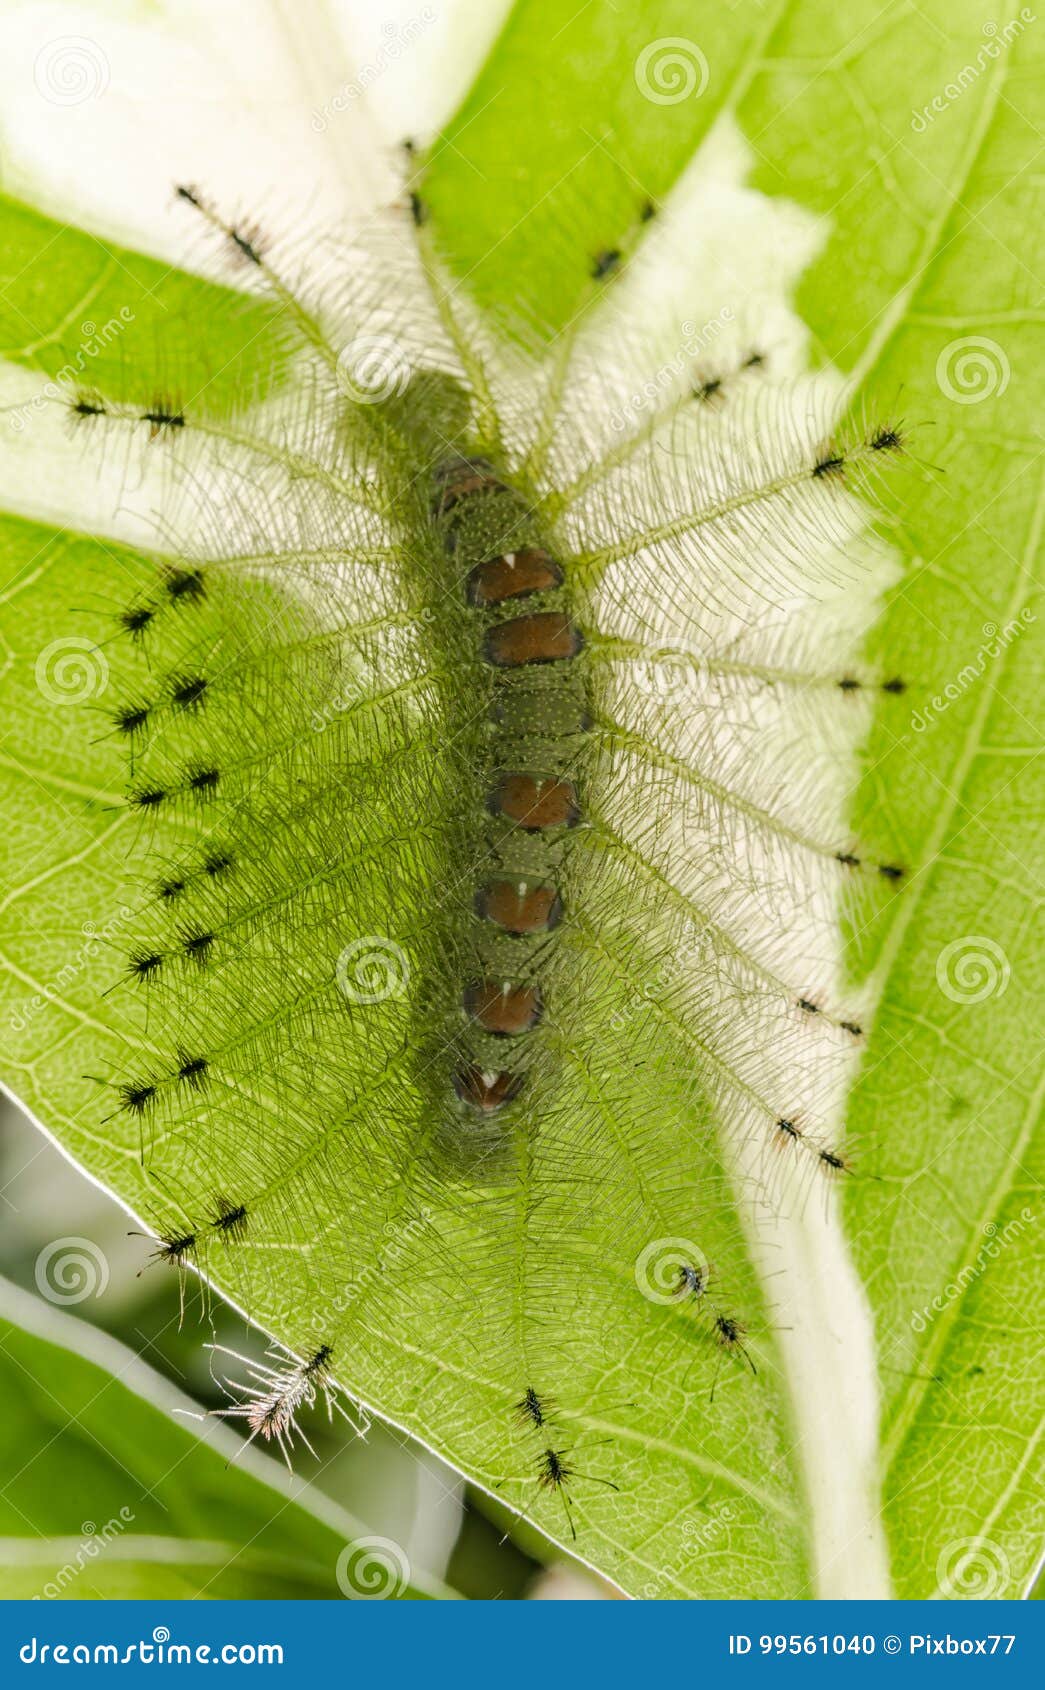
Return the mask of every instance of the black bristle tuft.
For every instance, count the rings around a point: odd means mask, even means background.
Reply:
[[[197,603],[205,597],[205,579],[201,569],[175,569],[168,570],[165,576],[164,586],[168,596],[175,603]]]
[[[128,976],[132,979],[140,981],[146,981],[159,971],[164,961],[162,953],[143,950],[132,953],[128,959]]]
[[[210,931],[204,931],[185,935],[182,940],[182,945],[185,955],[203,966],[207,961],[216,936]]]
[[[195,676],[182,678],[174,682],[170,695],[174,705],[180,709],[192,709],[199,705],[205,694],[208,682],[204,677]]]
[[[177,1073],[179,1079],[195,1090],[200,1090],[204,1084],[209,1065],[208,1061],[205,1057],[199,1056],[193,1057],[184,1055],[180,1057]]]
[[[830,452],[819,459],[812,470],[812,478],[817,479],[824,479],[834,475],[840,475],[845,468],[845,456]]]
[[[112,718],[117,731],[132,738],[144,728],[148,720],[151,708],[147,705],[128,705],[113,711]]]
[[[150,1082],[124,1082],[118,1088],[122,1106],[133,1114],[141,1116],[153,1101],[156,1094],[156,1085]]]
[[[97,394],[86,392],[80,392],[75,395],[70,403],[70,408],[74,416],[82,418],[90,418],[107,415],[103,400]]]
[[[243,1204],[235,1205],[223,1198],[218,1201],[218,1213],[212,1225],[227,1241],[238,1241],[247,1231],[247,1207]]]
[[[872,451],[902,451],[904,443],[900,428],[884,426],[876,430],[867,443]]]
[[[143,633],[155,617],[155,611],[151,606],[141,606],[132,606],[120,613],[118,620],[123,630],[135,637]]]
[[[133,790],[128,795],[127,802],[131,807],[143,810],[155,809],[168,797],[166,790],[158,787],[146,787]]]
[[[614,274],[620,268],[622,257],[621,250],[614,248],[601,250],[595,254],[591,262],[590,273],[593,279],[598,280],[604,279]]]

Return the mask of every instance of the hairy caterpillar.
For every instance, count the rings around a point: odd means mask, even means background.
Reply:
[[[113,1049],[106,1128],[141,1148],[148,1199],[168,1259],[195,1261],[248,1306],[278,1306],[280,1334],[305,1361],[320,1352],[375,1405],[402,1416],[383,1346],[389,1329],[408,1350],[448,1304],[458,1331],[420,1420],[449,1413],[453,1375],[480,1377],[489,1420],[454,1453],[491,1483],[505,1470],[501,1439],[524,1390],[580,1409],[598,1381],[574,1360],[573,1335],[597,1333],[608,1358],[623,1308],[637,1306],[657,1354],[643,1361],[643,1409],[664,1424],[705,1410],[721,1360],[738,1359],[733,1388],[756,1388],[737,1346],[765,1327],[714,1129],[764,1149],[766,1186],[778,1180],[780,1146],[814,1174],[842,1159],[820,1091],[862,1040],[864,1015],[817,960],[791,951],[787,928],[803,905],[850,887],[888,894],[903,865],[868,862],[858,842],[823,825],[824,718],[903,681],[858,671],[846,642],[815,639],[791,603],[854,579],[861,524],[848,488],[902,446],[898,429],[877,425],[850,444],[829,439],[826,418],[799,424],[772,384],[773,352],[750,346],[684,378],[646,418],[607,443],[597,419],[622,400],[607,345],[569,337],[543,367],[501,343],[449,289],[417,214],[345,265],[342,289],[287,281],[275,247],[257,229],[223,224],[194,189],[182,191],[280,304],[276,336],[288,379],[242,420],[207,415],[206,396],[73,394],[72,421],[111,449],[166,455],[185,495],[174,545],[120,558],[128,594],[105,611],[115,695],[108,725],[125,758],[129,858],[141,892],[121,976],[126,1047]],[[647,1295],[634,1271],[650,1240],[694,1242]],[[613,1483],[633,1493],[642,1459],[621,1428]],[[751,1472],[780,1467],[769,1427],[751,1435]],[[593,299],[627,279],[626,264],[593,263]],[[715,1308],[696,1292],[704,1256],[715,1260]],[[785,1050],[802,1077],[780,1084]]]

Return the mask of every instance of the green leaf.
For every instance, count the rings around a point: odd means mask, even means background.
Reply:
[[[90,233],[56,221],[8,197],[0,196],[0,223],[4,232],[4,270],[0,306],[0,348],[5,359],[60,381],[67,390],[101,385],[119,393],[141,367],[149,367],[158,393],[175,381],[180,391],[172,397],[219,414],[252,390],[260,394],[263,370],[270,374],[272,364],[259,358],[259,337],[272,320],[271,306],[201,280]]]
[[[56,1311],[5,1282],[0,1282],[0,1372],[5,1406],[0,1441],[7,1480],[0,1503],[0,1574],[4,1598],[147,1599],[337,1598],[365,1586],[364,1561],[397,1548],[382,1540],[380,1552],[357,1524],[314,1489],[289,1479],[280,1466],[248,1450],[213,1420],[201,1427],[195,1405],[151,1371],[139,1356],[75,1318]],[[410,1597],[446,1593],[411,1579],[405,1557],[394,1594]]]
[[[852,1137],[873,1179],[854,1181],[845,1206],[854,1257],[874,1306],[880,1358],[884,1506],[897,1588],[904,1596],[1025,1594],[1040,1556],[1038,1463],[1042,1402],[1034,1380],[1040,1328],[1035,1307],[1045,1260],[1040,1214],[1042,1054],[1028,1034],[1040,1020],[1043,982],[1036,922],[1042,854],[1040,585],[1044,504],[1036,401],[1042,367],[1039,313],[1032,279],[1043,258],[1030,163],[1040,144],[1042,32],[1020,14],[988,24],[974,3],[898,8],[883,31],[873,5],[835,7],[806,0],[774,37],[740,116],[758,151],[760,186],[792,195],[823,217],[826,249],[804,278],[798,301],[822,348],[858,384],[857,404],[899,401],[915,429],[912,454],[923,469],[917,489],[905,488],[890,534],[908,561],[870,654],[887,671],[911,677],[903,714],[883,712],[870,741],[856,824],[873,849],[911,865],[907,891],[851,938],[852,965],[869,969],[883,1001],[852,1111]]]
[[[717,117],[733,109],[756,69],[763,44],[785,6],[776,0],[735,7],[703,7],[697,17],[689,0],[634,0],[625,8],[572,9],[557,0],[517,0],[500,38],[462,106],[435,145],[421,184],[448,255],[482,304],[532,314],[552,332],[569,323],[584,300],[594,259],[607,249],[635,247],[645,213],[666,195]]]

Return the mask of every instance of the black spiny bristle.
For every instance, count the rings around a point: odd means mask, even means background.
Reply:
[[[177,1072],[178,1078],[195,1090],[202,1090],[209,1064],[205,1057],[199,1056],[195,1057],[184,1055],[180,1059]]]
[[[218,785],[220,776],[218,770],[210,767],[199,767],[193,766],[187,772],[187,782],[192,791],[199,793],[205,793],[212,792]]]
[[[161,1260],[173,1266],[181,1266],[185,1257],[192,1253],[196,1245],[196,1236],[192,1233],[166,1235],[159,1239],[157,1247],[152,1254],[152,1260]]]
[[[207,687],[207,679],[197,676],[178,678],[173,684],[170,695],[173,703],[180,709],[192,709],[202,701]]]
[[[145,412],[141,413],[140,421],[149,423],[152,439],[164,431],[175,431],[185,427],[186,419],[182,410],[171,400],[159,395]]]
[[[135,637],[142,634],[155,617],[155,610],[148,606],[142,605],[129,607],[120,613],[119,620],[122,629]]]
[[[184,935],[182,939],[183,950],[188,957],[202,965],[208,960],[210,950],[214,942],[215,936],[212,932],[202,931]]]
[[[127,803],[132,807],[145,810],[157,808],[167,797],[166,790],[158,787],[145,787],[132,790],[128,795]]]
[[[212,1225],[227,1241],[238,1241],[247,1230],[247,1207],[243,1204],[234,1205],[228,1199],[222,1198],[218,1200],[218,1213]]]
[[[106,415],[105,405],[99,395],[85,391],[77,393],[70,402],[70,409],[75,416],[82,418],[89,418]]]
[[[515,1416],[520,1424],[531,1425],[537,1428],[543,1427],[549,1419],[554,1405],[549,1397],[542,1398],[532,1385],[527,1385],[523,1398],[514,1405]]]
[[[873,433],[868,442],[870,449],[874,451],[899,451],[903,449],[903,437],[899,427],[881,426]]]
[[[124,1108],[133,1114],[142,1115],[156,1095],[156,1087],[152,1082],[124,1082],[117,1088]]]
[[[139,734],[147,723],[151,707],[143,704],[122,706],[113,712],[112,718],[117,731],[129,737]]]
[[[843,471],[845,464],[845,456],[832,452],[828,452],[823,455],[814,466],[812,473],[814,479],[822,479],[839,474]]]
[[[158,972],[162,965],[164,959],[162,953],[143,949],[131,954],[128,960],[128,974],[130,978],[139,981],[145,981]]]
[[[195,568],[181,569],[175,568],[168,571],[164,579],[164,587],[170,599],[175,603],[182,602],[195,603],[205,597],[205,580],[202,570]]]

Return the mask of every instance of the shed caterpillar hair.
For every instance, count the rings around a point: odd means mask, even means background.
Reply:
[[[773,381],[772,356],[757,340],[687,369],[644,415],[613,429],[632,353],[619,323],[582,319],[544,363],[469,307],[440,266],[419,180],[391,225],[353,243],[332,290],[252,220],[226,220],[195,186],[177,190],[237,268],[277,304],[271,391],[230,418],[145,379],[140,395],[73,392],[66,399],[74,426],[162,460],[172,484],[167,543],[121,554],[128,592],[98,617],[112,676],[104,750],[124,763],[129,867],[137,892],[113,993],[122,1041],[99,1113],[120,1143],[140,1149],[142,1188],[164,1192],[162,1259],[204,1271],[246,1307],[279,1305],[279,1336],[303,1361],[251,1367],[236,1417],[289,1456],[300,1412],[333,1395],[336,1368],[376,1408],[405,1415],[387,1343],[422,1348],[433,1309],[459,1310],[447,1363],[481,1377],[489,1426],[454,1457],[495,1485],[504,1474],[506,1404],[521,1434],[548,1439],[529,1471],[564,1503],[572,1468],[547,1432],[559,1405],[589,1402],[601,1379],[598,1361],[571,1342],[642,1310],[665,1378],[627,1380],[657,1424],[696,1366],[711,1389],[731,1361],[750,1388],[757,1369],[744,1340],[761,1316],[719,1137],[763,1152],[767,1188],[779,1176],[781,1148],[818,1175],[845,1170],[830,1099],[858,1055],[868,1015],[819,959],[794,952],[788,930],[808,905],[894,895],[907,864],[873,861],[833,817],[834,721],[902,694],[904,678],[862,669],[843,623],[813,632],[794,605],[829,604],[860,574],[864,519],[853,493],[904,447],[899,427],[879,422],[851,440]],[[626,276],[635,230],[589,256],[591,299],[609,300]],[[668,1291],[636,1270],[652,1242],[693,1241]],[[707,1258],[729,1263],[730,1304],[707,1297]]]
[[[299,1440],[315,1458],[315,1452],[300,1424],[301,1415],[322,1399],[330,1421],[337,1412],[359,1436],[366,1436],[367,1417],[355,1418],[341,1396],[340,1390],[331,1377],[332,1352],[324,1345],[300,1362],[273,1349],[268,1354],[274,1365],[249,1358],[220,1345],[211,1345],[212,1353],[229,1357],[244,1367],[247,1381],[229,1389],[233,1399],[229,1406],[210,1411],[212,1415],[243,1421],[248,1432],[247,1443],[259,1438],[275,1444],[291,1472],[295,1439]]]

